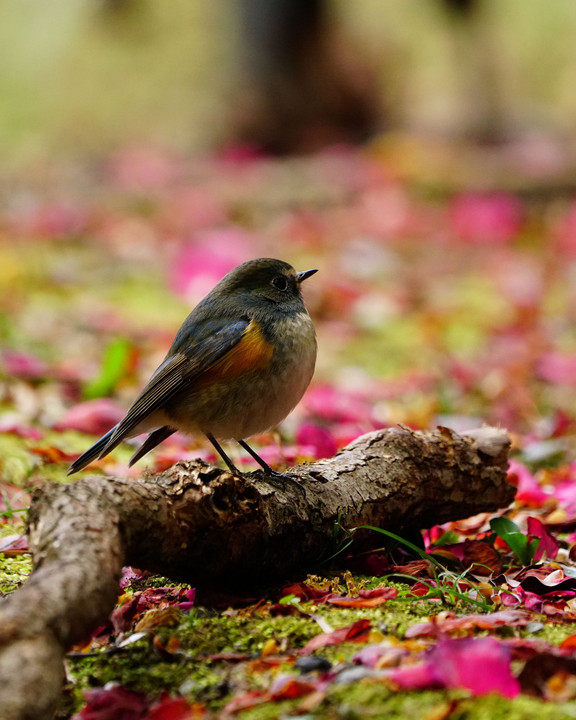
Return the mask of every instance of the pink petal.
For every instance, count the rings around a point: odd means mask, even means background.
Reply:
[[[145,192],[158,188],[164,187],[174,180],[177,170],[177,165],[172,157],[156,148],[143,146],[123,149],[113,159],[110,166],[113,181],[123,190],[131,192]]]
[[[457,237],[468,242],[478,244],[503,245],[513,240],[521,228],[522,222],[523,207],[519,199],[511,195],[500,193],[483,194],[475,193],[468,193],[457,197],[453,202],[449,216],[449,220]]]
[[[572,387],[576,386],[576,355],[569,355],[556,352],[543,353],[539,359],[536,370],[538,377],[552,383],[563,385],[567,385]]]
[[[517,485],[517,491],[515,500],[529,506],[540,506],[550,497],[541,487],[534,476],[528,469],[528,468],[513,458],[509,463],[508,471],[509,481]]]
[[[6,350],[2,356],[2,368],[5,374],[24,379],[30,380],[41,379],[50,375],[50,368],[48,364],[42,360],[30,354],[16,351]]]
[[[388,667],[398,664],[403,656],[408,652],[404,648],[393,647],[384,643],[367,646],[354,655],[353,660],[354,664],[360,664],[366,667],[374,668],[378,665],[382,666],[381,664],[382,658],[386,658],[386,663]]]
[[[334,438],[329,430],[321,426],[311,423],[304,423],[299,427],[296,437],[296,441],[298,444],[313,448],[314,458],[318,459],[331,457],[336,454],[338,447]]]
[[[11,421],[8,417],[0,420],[0,433],[13,434],[23,438],[27,438],[36,440],[40,440],[43,436],[42,432],[36,428],[19,423],[15,421]]]
[[[177,254],[172,265],[169,282],[174,292],[187,298],[198,298],[203,296],[226,274],[236,266],[249,259],[252,254],[252,242],[248,235],[242,231],[235,228],[225,228],[205,232],[198,236],[195,243],[184,245]]]
[[[576,515],[576,464],[571,462],[570,469],[571,471],[569,479],[564,480],[554,487],[554,496],[558,502],[559,506],[570,516]]]
[[[534,562],[538,562],[545,555],[551,559],[555,558],[559,549],[559,544],[557,540],[538,518],[528,517],[527,522],[527,526],[528,534],[536,537],[540,539],[540,543],[534,556]]]
[[[510,662],[510,650],[492,637],[481,637],[479,638],[443,639],[430,651],[429,662],[436,679],[448,688],[466,688],[476,695],[496,693],[511,699],[520,693],[519,683],[512,674]]]
[[[74,430],[88,434],[95,435],[102,435],[107,432],[116,424],[120,421],[125,412],[112,400],[105,398],[101,398],[80,403],[69,409],[61,420],[55,425],[55,429],[60,430]]]
[[[440,685],[441,684],[438,680],[430,664],[428,663],[401,666],[386,673],[386,677],[392,679],[401,689],[412,690],[424,689]]]
[[[12,534],[0,538],[0,552],[17,551],[28,551],[28,540],[27,535],[19,534]]]

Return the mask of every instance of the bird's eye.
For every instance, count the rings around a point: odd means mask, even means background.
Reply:
[[[282,291],[283,291],[287,290],[288,284],[286,277],[281,275],[276,277],[272,280],[272,285],[274,286],[278,289]]]

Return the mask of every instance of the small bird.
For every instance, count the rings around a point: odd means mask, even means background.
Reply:
[[[233,474],[241,475],[217,440],[236,440],[270,476],[284,476],[274,470],[245,442],[246,438],[275,426],[288,415],[300,400],[309,384],[314,371],[317,349],[315,329],[301,296],[301,283],[318,269],[297,272],[287,263],[277,259],[261,258],[243,263],[228,273],[191,312],[180,328],[165,358],[121,421],[69,466],[68,475],[75,473],[108,454],[124,440],[145,433],[150,433],[129,461],[130,466],[176,431],[193,434],[202,433],[209,439]]]

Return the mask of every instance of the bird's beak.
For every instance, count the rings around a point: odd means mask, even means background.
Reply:
[[[318,272],[318,269],[311,269],[297,273],[297,282],[300,283],[302,282],[317,272]]]

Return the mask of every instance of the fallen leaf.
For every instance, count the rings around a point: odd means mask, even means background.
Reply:
[[[490,636],[480,638],[461,638],[457,639],[443,638],[426,654],[424,663],[416,665],[406,665],[386,672],[386,676],[403,689],[423,689],[429,687],[464,688],[476,695],[496,693],[508,698],[514,698],[520,691],[519,683],[512,674],[510,663],[510,650]]]
[[[576,658],[562,657],[548,653],[541,653],[528,660],[520,674],[518,679],[523,692],[527,694],[542,697],[546,695],[546,684],[550,678],[560,671],[564,672],[571,675],[576,675]]]
[[[448,633],[457,631],[479,629],[488,630],[503,626],[522,627],[527,625],[531,621],[532,617],[529,613],[518,610],[502,610],[487,615],[475,614],[457,617],[450,613],[440,619],[436,616],[431,622],[414,624],[406,630],[405,637],[410,638],[435,635],[439,632]]]
[[[130,690],[118,685],[110,687],[84,691],[84,696],[86,700],[86,706],[71,720],[140,720],[144,717],[149,705],[149,700],[144,693]]]
[[[366,619],[360,619],[351,625],[337,629],[330,633],[322,633],[311,639],[300,652],[301,655],[307,655],[322,647],[341,644],[345,642],[361,642],[368,638],[371,626],[371,622]]]
[[[103,435],[119,422],[124,415],[124,410],[113,401],[107,398],[100,398],[76,404],[68,410],[62,418],[55,424],[55,429],[60,431],[67,430],[74,430],[91,435]]]

